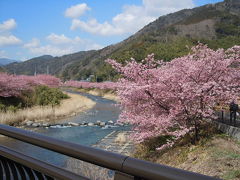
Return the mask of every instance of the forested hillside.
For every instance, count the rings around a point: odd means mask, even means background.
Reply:
[[[120,62],[124,62],[132,57],[138,60],[145,58],[147,54],[155,53],[155,59],[163,59],[168,61],[176,57],[179,57],[189,53],[191,47],[199,42],[208,44],[210,48],[216,49],[219,48],[228,48],[234,45],[240,45],[240,0],[224,0],[226,1],[215,4],[211,4],[191,9],[187,9],[174,13],[160,17],[156,20],[146,26],[134,35],[123,41],[117,44],[109,46],[97,51],[86,51],[60,57],[56,57],[45,61],[33,59],[22,63],[15,63],[4,67],[10,72],[14,74],[14,69],[17,74],[33,74],[36,68],[38,73],[43,73],[48,72],[64,79],[74,79],[76,80],[85,79],[91,75],[94,75],[96,81],[113,80],[117,77],[115,71],[103,61],[108,58],[116,59]]]

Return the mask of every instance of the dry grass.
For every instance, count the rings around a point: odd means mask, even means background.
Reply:
[[[116,138],[115,141],[116,143],[123,144],[127,142],[128,141],[126,136],[125,133],[119,133]]]
[[[76,94],[66,93],[71,97],[68,99],[63,100],[59,106],[53,108],[50,106],[46,106],[40,107],[42,106],[36,106],[31,108],[27,108],[22,110],[20,110],[15,113],[14,112],[0,113],[0,123],[7,124],[21,124],[19,123],[26,121],[43,122],[55,121],[58,119],[68,116],[72,116],[77,114],[78,113],[90,108],[95,105],[95,102],[85,97]]]
[[[190,171],[195,172],[228,180],[230,179],[235,180],[240,180],[240,143],[236,140],[229,137],[225,135],[216,135],[211,138],[207,138],[202,141],[199,145],[193,145],[189,144],[180,146],[176,146],[175,148],[167,150],[164,154],[153,152],[151,157],[148,160],[158,163]]]
[[[67,169],[75,173],[89,178],[89,179],[96,180],[113,180],[113,171],[109,170],[110,169],[103,168],[99,166],[94,165],[83,161],[72,158],[68,158],[66,162],[66,169]]]

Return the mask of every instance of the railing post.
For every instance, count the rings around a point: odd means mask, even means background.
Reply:
[[[221,117],[223,123],[224,121],[224,111],[222,109],[221,113]]]

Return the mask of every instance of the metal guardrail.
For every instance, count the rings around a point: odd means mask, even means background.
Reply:
[[[218,121],[225,124],[236,127],[240,127],[240,122],[239,115],[237,115],[237,112],[231,114],[231,112],[226,110],[222,111],[224,110],[216,112],[216,114],[218,117],[218,119],[215,119]]]
[[[115,172],[114,180],[142,180],[146,179],[153,180],[212,180],[217,178],[210,177],[200,174],[187,171],[167,166],[136,159],[131,157],[102,150],[90,147],[72,143],[64,141],[29,131],[5,125],[0,125],[0,134],[25,142],[59,153],[90,163],[106,168],[116,171]],[[72,173],[68,172],[61,172],[61,169],[51,165],[48,165],[40,161],[10,150],[5,149],[8,153],[4,152],[4,147],[0,147],[0,155],[6,158],[21,164],[25,166],[30,166],[31,168],[55,178],[60,179],[67,179],[71,180],[76,178],[81,179],[89,179],[83,177],[77,176]]]
[[[0,178],[1,180],[8,179],[15,180],[19,179],[26,180],[32,180],[36,179],[40,180],[45,179],[50,180],[54,180],[54,178],[61,179],[82,180],[87,180],[89,179],[81,176],[57,167],[46,163],[36,159],[30,157],[16,151],[15,151],[3,146],[0,146]]]

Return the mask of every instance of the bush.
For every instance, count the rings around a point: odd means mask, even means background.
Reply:
[[[51,106],[59,105],[61,100],[64,99],[68,98],[69,97],[60,90],[56,88],[50,88],[46,86],[37,86],[35,89],[35,93],[34,98],[35,104],[43,106],[46,105],[53,105]]]
[[[0,97],[0,111],[4,112],[8,111],[15,112],[19,109],[36,105],[40,105],[42,106],[49,105],[56,106],[54,105],[59,105],[61,100],[69,97],[60,90],[56,88],[51,88],[47,86],[41,85],[40,86],[36,86],[33,90],[23,91],[21,95],[18,97]]]
[[[4,104],[0,103],[0,112],[5,112],[6,110],[6,106]]]
[[[141,143],[136,145],[136,148],[134,153],[134,157],[137,158],[147,160],[149,160],[153,158],[158,158],[156,157],[160,155],[165,151],[160,151],[162,152],[155,150],[159,147],[162,146],[173,139],[175,137],[171,136],[157,136],[159,137],[150,138]]]
[[[0,110],[1,112],[12,111],[14,112],[18,110],[16,109],[22,108],[23,106],[23,100],[19,97],[0,97]]]
[[[16,112],[18,109],[18,107],[16,106],[10,105],[7,109],[7,111]]]

